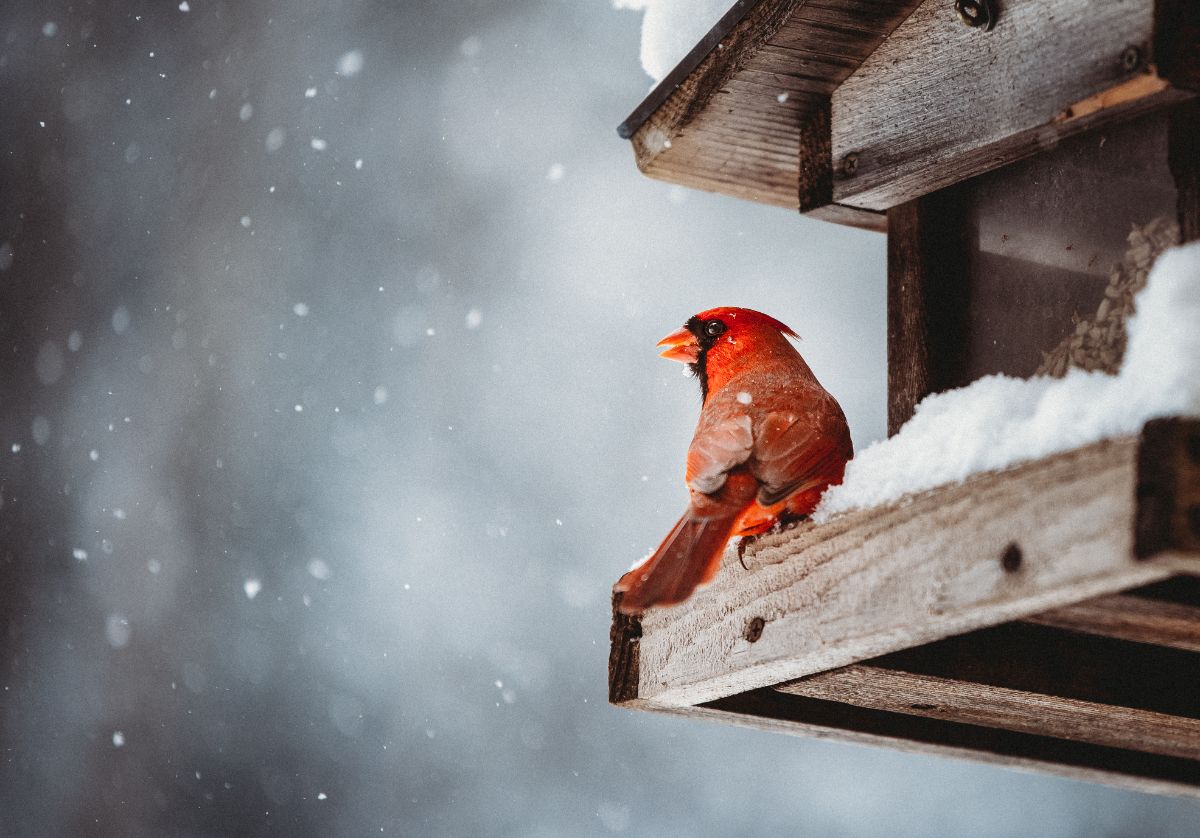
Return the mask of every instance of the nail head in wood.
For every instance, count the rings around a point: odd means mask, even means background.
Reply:
[[[1122,51],[1120,59],[1122,68],[1127,72],[1131,73],[1137,70],[1142,66],[1143,60],[1143,56],[1142,49],[1136,45],[1129,45]]]
[[[995,25],[996,11],[992,0],[956,0],[955,9],[960,20],[966,25],[973,28],[979,28],[986,32],[990,31]]]
[[[842,174],[847,177],[852,177],[858,172],[858,155],[855,153],[850,153],[843,158],[841,168]]]
[[[1001,557],[1001,564],[1004,570],[1009,573],[1014,573],[1020,569],[1023,559],[1022,551],[1016,543],[1009,543]]]
[[[749,643],[754,643],[760,639],[765,625],[765,620],[761,617],[755,617],[748,623],[744,636]]]

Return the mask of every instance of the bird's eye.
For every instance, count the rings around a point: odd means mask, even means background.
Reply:
[[[726,327],[724,323],[714,319],[706,321],[703,328],[706,335],[714,338],[719,336],[726,331]]]

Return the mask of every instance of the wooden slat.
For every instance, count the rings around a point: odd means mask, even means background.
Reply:
[[[919,201],[911,201],[888,210],[889,230],[887,245],[888,294],[887,301],[887,363],[888,379],[887,434],[892,437],[912,416],[917,403],[932,391],[930,365],[931,361],[929,305],[938,301],[938,297],[930,298],[923,261],[925,253]]]
[[[961,759],[1023,770],[1036,770],[1074,779],[1107,784],[1149,793],[1200,796],[1200,774],[1195,761],[998,729],[956,723],[938,719],[867,709],[845,704],[791,695],[767,687],[697,706],[659,711],[775,732],[892,749],[911,753]]]
[[[1196,420],[1174,419],[1159,419],[1147,424],[1144,445],[1139,456],[1137,489],[1141,512],[1137,520],[1136,551],[1142,555],[1151,555],[1167,550],[1200,551],[1200,424]],[[1191,572],[1200,572],[1200,561],[1196,561]]]
[[[803,117],[801,121],[798,194],[800,212],[810,212],[832,204],[832,191],[830,106],[827,99]]]
[[[866,665],[853,665],[778,686],[781,692],[850,704],[855,706],[996,728],[1194,760],[1200,759],[1200,720],[992,686],[966,681],[892,670]]]
[[[1181,243],[1200,240],[1200,102],[1193,101],[1174,110],[1170,118],[1168,145],[1168,164],[1177,188],[1177,217],[1180,229]],[[1200,56],[1200,46],[1193,53]]]
[[[962,384],[962,367],[968,330],[969,286],[964,280],[968,273],[967,232],[957,194],[950,191],[905,203],[888,211],[887,285],[888,435],[894,434],[911,418],[916,406],[925,396]]]
[[[1028,617],[1024,622],[1099,636],[1196,652],[1200,652],[1200,608],[1192,606],[1122,594],[1097,598]]]
[[[1188,651],[1062,630],[1021,621],[997,625],[871,659],[863,663],[891,670],[949,679],[962,680],[1000,688],[1195,719],[1200,719],[1200,679],[1193,677],[1200,659]]]
[[[640,707],[692,705],[785,681],[1165,578],[1171,572],[1155,562],[1138,561],[1133,554],[1137,438],[1104,442],[1000,472],[984,474],[883,507],[844,515],[827,523],[762,537],[739,558],[732,549],[714,583],[677,608],[653,609],[640,619],[637,670],[622,673],[630,682],[613,691]],[[1019,550],[1020,562],[1001,561],[1012,546]]]
[[[617,610],[620,594],[616,594],[613,609],[614,618],[610,631],[609,683],[609,702],[616,704],[623,703],[636,699],[641,631],[640,622],[637,618],[622,614]]]
[[[884,213],[875,213],[835,203],[830,203],[805,212],[805,216],[819,220],[872,231],[884,233],[888,233],[888,216]]]
[[[701,60],[694,54],[686,60],[687,73],[670,75],[622,126],[622,135],[631,137],[638,167],[653,178],[796,210],[801,207],[800,127],[867,55],[915,8],[919,0],[879,0],[841,4],[785,0],[759,0],[754,4],[740,3],[705,40],[710,49]],[[886,229],[883,215],[846,206],[826,210],[830,203],[811,205],[812,190],[805,191],[807,205],[822,217],[874,230]],[[827,152],[808,167],[833,165]]]
[[[1200,5],[1193,0],[1157,0],[1155,14],[1154,60],[1162,74],[1177,88],[1200,92]]]
[[[963,26],[945,0],[927,0],[832,94],[834,163],[853,153],[858,159],[853,175],[837,175],[833,195],[838,202],[880,211],[1029,155],[1085,128],[1187,97],[1151,73],[1146,52],[1155,35],[1154,2],[1095,3],[1090,0],[1055,0],[1049,15],[1046,0],[1010,0],[1004,4],[995,29],[989,32]],[[1124,51],[1137,46],[1141,60],[1132,70],[1121,62]]]

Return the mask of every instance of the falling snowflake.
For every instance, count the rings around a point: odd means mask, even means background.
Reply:
[[[357,75],[362,70],[364,63],[363,53],[358,49],[345,52],[338,60],[337,68],[339,75],[349,78]]]

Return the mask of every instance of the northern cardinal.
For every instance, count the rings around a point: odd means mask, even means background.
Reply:
[[[841,482],[846,463],[853,455],[850,433],[840,405],[819,383],[788,337],[796,334],[781,322],[751,309],[725,307],[703,311],[659,342],[663,357],[687,363],[700,382],[703,407],[687,458],[686,481],[690,494],[689,507],[649,559],[622,576],[613,589],[622,594],[617,608],[624,614],[638,614],[651,606],[679,603],[716,574],[724,548],[731,537],[760,534],[779,522],[799,519],[811,514],[827,486]]]

